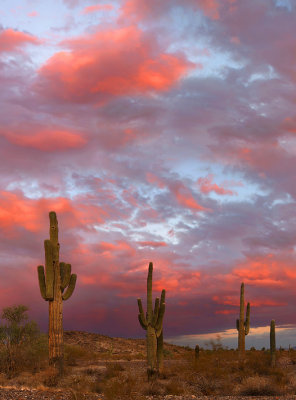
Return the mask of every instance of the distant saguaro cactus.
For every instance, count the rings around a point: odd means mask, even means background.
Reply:
[[[195,357],[194,359],[195,363],[195,367],[197,365],[199,357],[200,352],[200,348],[199,345],[196,345],[195,348],[195,355],[194,353]]]
[[[274,367],[275,367],[276,361],[276,346],[275,329],[275,320],[271,320],[270,327],[270,348],[271,362],[271,366]]]
[[[44,241],[45,255],[45,271],[43,265],[38,265],[38,276],[41,295],[45,300],[49,302],[49,363],[58,368],[61,374],[63,370],[63,334],[62,311],[62,301],[69,299],[73,292],[75,287],[77,276],[76,274],[71,274],[71,265],[63,262],[59,262],[59,250],[60,246],[58,240],[58,223],[56,213],[52,211],[49,213],[50,225],[50,239]]]
[[[238,345],[239,359],[243,359],[245,354],[245,336],[248,335],[249,331],[250,323],[250,303],[247,304],[246,316],[246,320],[244,320],[244,283],[241,284],[240,295],[240,312],[239,319],[236,320],[236,325],[238,332]]]
[[[159,365],[162,369],[163,357],[163,344],[162,339],[156,340],[161,337],[163,329],[163,319],[165,311],[165,290],[162,290],[161,296],[161,300],[157,297],[155,300],[155,305],[153,311],[152,296],[152,282],[153,264],[151,261],[149,265],[147,281],[147,311],[145,316],[143,309],[142,302],[140,298],[137,299],[139,311],[138,318],[141,326],[147,331],[146,335],[147,347],[147,361],[148,365],[147,370],[148,380],[155,378],[159,370]]]

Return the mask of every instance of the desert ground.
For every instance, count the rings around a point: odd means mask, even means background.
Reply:
[[[278,350],[276,367],[270,367],[270,355],[268,349],[248,350],[243,363],[239,363],[236,350],[223,348],[218,341],[201,350],[199,360],[194,360],[194,349],[165,343],[164,350],[164,370],[157,380],[148,383],[146,373],[146,346],[145,339],[135,339],[113,338],[93,333],[70,331],[64,333],[65,347],[65,369],[63,377],[59,377],[54,369],[47,364],[46,334],[37,347],[30,355],[32,362],[16,362],[13,370],[0,373],[0,399],[20,400],[42,400],[47,399],[58,400],[105,400],[128,399],[134,400],[155,399],[187,400],[198,399],[296,399],[296,350]]]

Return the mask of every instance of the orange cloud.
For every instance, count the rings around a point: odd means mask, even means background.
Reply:
[[[54,54],[39,70],[41,90],[49,92],[54,96],[65,100],[78,101],[92,101],[103,95],[107,96],[120,95],[135,92],[163,91],[168,89],[178,81],[193,65],[182,56],[178,55],[163,53],[157,50],[156,42],[149,38],[136,26],[132,26],[111,30],[99,32],[63,42],[63,46],[69,46],[70,51],[65,51]]]
[[[77,202],[77,203],[63,197],[50,198],[32,199],[25,197],[20,193],[16,193],[5,191],[0,191],[0,227],[11,237],[17,236],[17,232],[18,228],[23,228],[32,232],[37,232],[43,229],[48,223],[48,212],[54,210],[59,214],[63,214],[63,219],[66,227],[71,228],[83,225],[84,226],[93,223],[101,223],[106,214],[101,208],[97,206],[87,207]]]
[[[277,258],[272,253],[267,255],[254,257],[254,259],[249,259],[243,263],[238,267],[233,269],[233,275],[240,277],[241,280],[248,284],[256,286],[273,286],[282,287],[286,286],[288,281],[291,276],[290,271],[294,270],[293,266],[289,260],[282,260]]]
[[[96,5],[89,6],[85,7],[82,11],[82,14],[88,14],[93,13],[99,11],[108,11],[113,9],[114,8],[113,5],[109,4],[98,4]]]
[[[216,314],[228,315],[231,314],[237,314],[237,310],[216,310],[215,313]]]
[[[239,307],[239,295],[235,296],[221,295],[217,296],[213,296],[213,298],[212,298],[217,304],[228,305]],[[252,307],[271,306],[283,306],[287,304],[287,303],[275,301],[271,299],[267,299],[265,298],[263,299],[251,299],[250,303]],[[233,311],[237,312],[239,311],[235,310]]]
[[[120,240],[115,243],[105,242],[101,242],[94,248],[98,249],[101,254],[106,258],[114,258],[118,257],[118,253],[119,254],[125,253],[132,257],[135,253],[135,249],[128,243],[124,241]]]
[[[196,200],[194,198],[190,190],[180,183],[178,183],[170,186],[171,190],[179,204],[183,206],[192,210],[199,211],[209,211],[209,210],[198,204]]]
[[[22,46],[25,44],[33,44],[38,45],[42,42],[41,41],[35,37],[29,34],[11,29],[8,29],[0,31],[0,52],[12,52],[17,50]]]
[[[60,151],[73,148],[79,148],[84,146],[87,141],[84,137],[77,133],[66,130],[56,128],[50,129],[43,129],[45,128],[39,130],[34,133],[19,133],[9,132],[5,134],[7,140],[14,144],[24,147],[29,147],[41,150],[42,151]]]
[[[223,188],[222,186],[218,186],[216,183],[212,183],[213,179],[213,175],[211,174],[206,177],[203,178],[199,178],[197,182],[202,193],[207,194],[211,192],[214,192],[219,195],[232,195],[236,194],[236,193],[228,189]]]

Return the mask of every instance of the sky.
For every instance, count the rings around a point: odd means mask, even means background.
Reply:
[[[296,220],[295,211],[296,189],[295,178],[296,156],[296,3],[288,0],[83,0],[2,0],[0,8],[0,308],[20,303],[30,306],[30,316],[47,330],[48,305],[40,296],[37,277],[37,266],[44,263],[43,241],[49,237],[49,211],[56,211],[59,224],[60,260],[72,264],[72,271],[78,275],[75,293],[64,304],[64,328],[125,337],[144,337],[145,333],[138,322],[137,298],[146,299],[146,280],[149,261],[154,263],[153,288],[155,298],[163,288],[167,291],[164,336],[172,341],[192,344],[220,335],[231,348],[236,345],[235,321],[239,312],[239,295],[241,282],[245,282],[245,300],[251,304],[251,329],[245,345],[268,346],[268,328],[272,318],[276,321],[279,343],[296,346]]]

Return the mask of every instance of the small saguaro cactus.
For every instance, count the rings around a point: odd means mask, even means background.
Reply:
[[[239,359],[243,359],[245,354],[245,336],[248,335],[249,331],[250,323],[250,303],[247,304],[246,316],[246,320],[244,320],[244,283],[241,284],[240,295],[240,312],[239,319],[236,320],[236,325],[238,332],[238,347]]]
[[[162,369],[163,357],[163,344],[162,340],[156,340],[162,337],[161,336],[163,329],[163,319],[165,311],[165,290],[162,290],[161,296],[161,300],[157,297],[155,300],[155,305],[153,311],[152,296],[152,282],[153,264],[151,261],[149,265],[147,281],[147,311],[145,316],[143,309],[142,302],[140,298],[137,299],[139,311],[138,318],[141,326],[147,331],[146,335],[147,349],[147,361],[148,365],[147,369],[148,381],[156,377],[158,373],[160,363]]]
[[[275,329],[275,320],[271,320],[270,327],[270,348],[271,362],[271,366],[274,367],[275,367],[276,361],[276,346]]]
[[[41,295],[45,300],[49,302],[49,327],[48,331],[49,337],[49,363],[58,369],[61,374],[63,370],[63,335],[62,312],[62,301],[69,299],[73,292],[75,287],[77,276],[76,274],[71,274],[71,265],[63,262],[59,262],[59,250],[60,246],[58,240],[58,223],[56,213],[52,211],[49,213],[50,225],[50,239],[44,241],[45,255],[45,270],[43,265],[39,265],[37,269],[38,273],[39,284]]]
[[[197,345],[195,346],[195,350],[194,357],[195,365],[197,365],[199,357],[200,352],[200,348],[199,345]]]

